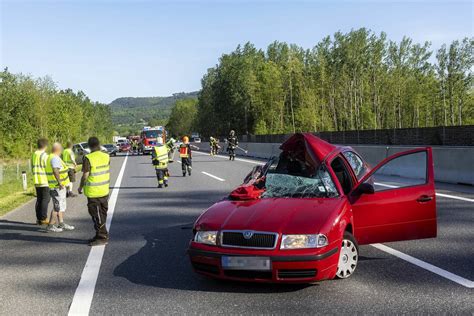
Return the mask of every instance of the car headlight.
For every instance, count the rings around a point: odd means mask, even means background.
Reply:
[[[283,235],[281,244],[280,249],[292,249],[313,248],[318,248],[323,247],[328,245],[328,240],[326,236],[322,234],[303,234],[299,235]]]
[[[197,231],[195,236],[194,241],[200,243],[211,245],[216,245],[217,240],[217,236],[218,232],[216,231]]]

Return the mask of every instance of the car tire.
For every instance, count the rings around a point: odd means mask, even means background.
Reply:
[[[345,279],[350,277],[355,272],[357,265],[359,257],[359,250],[357,242],[353,235],[349,232],[344,232],[341,248],[340,252],[338,265],[336,274],[336,278],[341,279]]]

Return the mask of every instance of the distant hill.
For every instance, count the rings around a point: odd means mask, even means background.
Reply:
[[[150,122],[165,122],[169,117],[172,108],[176,101],[182,99],[197,98],[199,92],[195,92],[185,93],[184,92],[176,93],[171,96],[163,97],[125,97],[117,98],[109,104],[112,112],[112,120],[115,125],[128,125],[130,126],[138,124],[150,124]]]

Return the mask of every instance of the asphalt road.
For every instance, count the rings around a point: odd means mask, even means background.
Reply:
[[[361,246],[360,262],[356,274],[349,279],[326,281],[311,285],[266,285],[216,281],[197,275],[192,271],[186,252],[193,222],[202,211],[226,195],[239,184],[254,164],[250,161],[231,161],[221,158],[195,153],[193,175],[184,179],[181,175],[181,165],[176,162],[170,165],[170,188],[156,189],[157,182],[149,156],[129,156],[126,165],[119,191],[111,228],[111,240],[105,249],[90,309],[91,315],[144,314],[308,314],[322,313],[339,314],[378,314],[424,313],[474,314],[474,290],[464,286],[371,246]],[[0,219],[0,315],[49,314],[67,314],[90,251],[85,241],[93,235],[92,223],[87,213],[85,198],[81,197],[68,200],[67,222],[77,227],[75,231],[56,234],[42,232],[34,223],[33,203],[29,203]],[[438,238],[385,244],[390,247],[468,280],[474,280],[474,202],[458,200],[438,196]],[[474,188],[440,184],[438,192],[474,199]],[[125,157],[112,158],[112,182],[114,184]],[[206,172],[224,181],[219,180],[201,172]]]

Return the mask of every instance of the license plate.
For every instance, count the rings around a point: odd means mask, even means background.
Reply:
[[[271,262],[270,258],[266,257],[254,257],[232,256],[222,256],[221,259],[222,268],[230,270],[249,270],[270,271],[271,269]]]

